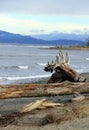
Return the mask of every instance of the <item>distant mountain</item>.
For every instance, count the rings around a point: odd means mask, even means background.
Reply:
[[[43,42],[44,44],[44,40],[39,40],[35,38],[32,38],[32,37],[28,35],[29,36],[24,36],[19,34],[15,34],[3,31],[0,31],[0,43],[29,43],[34,44]]]
[[[58,47],[58,45],[67,46],[75,46],[73,45],[77,46],[75,45],[84,46],[85,44],[85,42],[83,41],[77,40],[73,40],[67,39],[65,36],[62,40],[59,36],[59,39],[55,40],[45,40],[38,38],[33,38],[33,37],[29,35],[23,36],[25,35],[11,33],[4,31],[0,31],[0,43],[9,43],[14,44],[12,43],[19,44],[17,43],[22,44],[33,44],[48,45],[55,45],[53,46],[57,45]]]
[[[47,40],[51,41],[52,40],[57,40],[61,39],[72,40],[82,41],[86,41],[87,38],[89,38],[89,34],[87,33],[82,34],[70,33],[52,33],[48,34],[42,34],[36,35],[32,35],[32,37],[39,39]]]

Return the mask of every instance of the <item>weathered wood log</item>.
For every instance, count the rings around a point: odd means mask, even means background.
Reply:
[[[52,72],[55,71],[54,75],[53,73],[52,75],[48,81],[48,83],[53,83],[62,82],[66,80],[68,80],[72,82],[85,82],[86,80],[86,78],[81,75],[71,68],[69,64],[69,57],[67,52],[65,56],[64,55],[60,50],[58,57],[57,55],[56,60],[54,63],[52,60],[52,63],[48,63],[44,69],[46,71]]]
[[[47,99],[43,99],[41,100],[36,100],[36,101],[29,104],[25,106],[21,109],[20,110],[20,111],[18,112],[23,113],[29,112],[35,109],[37,109],[40,108],[38,109],[50,107],[60,106],[64,106],[64,104],[60,103],[56,103],[49,101],[45,100]],[[79,95],[79,97],[80,97],[80,96]],[[85,97],[85,96],[84,95],[84,97]]]
[[[89,117],[89,97],[83,100],[78,102],[74,101],[73,102],[71,101],[64,104],[64,106],[58,106],[52,107],[52,106],[45,108],[43,108],[35,109],[29,112],[21,113],[20,112],[9,114],[11,115],[7,115],[0,118],[0,126],[5,127],[9,125],[22,126],[40,126],[52,123],[56,123],[60,124],[60,122],[64,121],[73,120],[77,118],[78,119],[84,118],[85,117]]]
[[[56,83],[52,84],[19,84],[15,85],[17,84],[13,85],[0,85],[0,99],[7,98],[23,97],[27,97],[42,96],[48,96],[67,94],[71,94],[76,91],[80,93],[89,93],[89,83]]]

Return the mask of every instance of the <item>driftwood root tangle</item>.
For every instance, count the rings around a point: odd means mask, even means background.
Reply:
[[[67,52],[65,56],[62,52],[63,51],[60,51],[58,56],[56,56],[56,60],[51,62],[50,64],[48,61],[48,63],[44,69],[46,71],[52,72],[55,71],[55,74],[54,72],[48,81],[48,83],[53,83],[62,82],[66,80],[68,80],[72,82],[85,82],[86,80],[86,78],[81,75],[71,68],[69,64],[69,56]]]

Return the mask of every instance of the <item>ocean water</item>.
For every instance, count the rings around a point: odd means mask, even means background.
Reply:
[[[4,44],[0,44],[0,84],[5,84],[22,83],[29,83],[33,81],[36,81],[42,78],[48,77],[49,78],[51,74],[52,73],[46,72],[45,73],[44,68],[47,63],[53,61],[51,60],[55,60],[56,55],[58,55],[58,50],[53,49],[49,49],[48,50],[49,46],[41,46],[23,45],[19,45]],[[70,64],[71,68],[72,68],[78,72],[81,73],[89,72],[89,51],[81,50],[82,51],[74,50],[68,50],[67,52],[69,53],[70,59]],[[67,50],[62,51],[65,53],[66,51]]]

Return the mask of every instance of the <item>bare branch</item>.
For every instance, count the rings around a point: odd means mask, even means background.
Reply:
[[[69,56],[67,52],[66,53],[65,61],[68,65],[69,63]]]
[[[56,58],[55,63],[53,60],[50,64],[49,62],[45,68],[47,68],[43,70],[48,71],[52,72],[58,67],[64,66],[62,65],[65,64],[69,64],[69,57],[67,51],[65,56],[61,50],[60,49],[59,55],[56,56]]]

